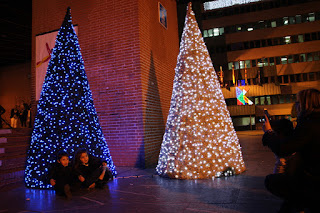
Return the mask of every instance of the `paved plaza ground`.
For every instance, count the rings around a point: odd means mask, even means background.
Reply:
[[[169,213],[191,212],[210,213],[272,213],[277,212],[281,203],[279,199],[270,194],[264,187],[264,177],[268,174],[272,172],[275,160],[273,154],[261,144],[262,131],[254,130],[256,131],[249,131],[237,132],[242,148],[244,158],[247,169],[244,173],[236,176],[206,180],[181,180],[162,178],[156,175],[154,169],[147,169],[143,170],[135,168],[121,167],[117,167],[118,177],[112,181],[110,181],[105,189],[95,189],[91,191],[84,191],[76,193],[71,200],[67,200],[61,197],[57,197],[53,190],[47,190],[31,189],[27,188],[21,183],[0,188],[0,213],[5,212],[81,212],[85,213],[90,212],[133,213],[137,212],[146,213],[156,213],[160,212]]]

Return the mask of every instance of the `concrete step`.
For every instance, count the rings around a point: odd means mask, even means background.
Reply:
[[[31,135],[32,131],[32,128],[14,128],[12,129],[0,129],[0,137],[7,136],[11,136],[24,135],[28,136],[26,135]]]

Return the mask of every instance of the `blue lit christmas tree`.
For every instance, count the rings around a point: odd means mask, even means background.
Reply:
[[[185,24],[181,40],[179,53],[175,70],[175,75],[170,109],[168,114],[166,128],[160,152],[158,163],[156,170],[159,175],[166,177],[181,179],[204,179],[238,174],[244,171],[245,167],[238,138],[234,129],[233,124],[222,93],[219,82],[207,49],[195,18],[195,15],[191,8],[191,3],[189,3]]]
[[[27,160],[25,172],[25,180],[26,186],[34,188],[51,188],[51,185],[47,182],[46,175],[50,164],[56,161],[56,153],[61,150],[67,151],[71,158],[76,150],[80,148],[86,148],[90,154],[106,160],[111,171],[116,175],[116,171],[105,139],[99,123],[87,77],[85,73],[84,65],[77,36],[74,30],[70,13],[70,8],[68,8],[65,18],[56,39],[56,43],[51,56],[37,109],[37,113],[34,124],[34,128],[32,133],[31,142],[27,155]]]

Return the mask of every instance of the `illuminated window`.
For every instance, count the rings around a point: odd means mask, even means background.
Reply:
[[[288,17],[283,17],[283,25],[288,25],[289,24],[289,20]]]
[[[244,69],[245,65],[244,67],[244,61],[240,61],[240,69]]]
[[[302,62],[306,62],[306,55],[304,54],[300,54],[300,61]]]
[[[248,31],[253,31],[253,28],[251,27],[246,30]]]
[[[273,27],[273,28],[277,26],[276,21],[272,21],[271,23],[271,27]]]
[[[291,42],[291,37],[290,36],[286,36],[285,38],[284,36],[284,40],[285,44],[290,44]]]
[[[228,69],[231,70],[232,70],[232,68],[233,62],[229,62],[228,65]]]
[[[308,21],[311,22],[315,21],[315,15],[316,14],[312,13],[307,14],[310,15],[308,17]]]
[[[220,35],[224,34],[224,28],[219,28],[219,33]]]
[[[204,38],[208,37],[208,31],[206,30],[204,30],[203,35]]]
[[[261,0],[216,0],[214,1],[210,1],[203,3],[204,9],[205,10],[212,10],[221,8],[230,7],[234,5],[248,4],[249,3],[263,1]]]
[[[290,55],[288,57],[288,61],[289,65],[291,63],[293,63],[293,57],[294,56]]]
[[[287,56],[282,56],[281,59],[281,64],[287,64]]]
[[[213,36],[219,36],[219,28],[214,28],[213,31]]]
[[[209,37],[213,37],[213,30],[211,29],[208,30],[208,35]]]

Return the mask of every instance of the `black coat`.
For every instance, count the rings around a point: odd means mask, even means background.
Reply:
[[[297,125],[292,135],[284,140],[279,139],[276,134],[265,133],[263,139],[263,143],[269,146],[274,153],[279,156],[287,156],[295,152],[301,153],[301,156],[303,167],[306,173],[320,178],[320,115],[320,111],[316,111],[308,115],[302,113],[302,116],[299,116],[298,120]]]

